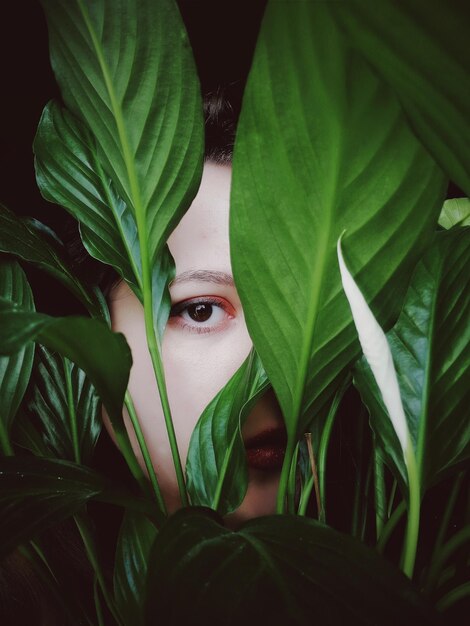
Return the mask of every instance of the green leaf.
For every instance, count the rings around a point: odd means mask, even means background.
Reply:
[[[439,225],[447,230],[455,226],[461,227],[464,226],[470,226],[470,200],[467,198],[453,198],[445,201],[438,221]]]
[[[57,236],[46,226],[35,220],[20,218],[0,204],[0,251],[12,254],[43,269],[61,282],[82,302],[92,315],[101,316],[101,305],[96,294],[85,287],[81,281],[73,275],[71,268],[66,256],[66,251]]]
[[[235,149],[230,222],[233,270],[249,330],[283,410],[289,434],[290,446],[315,417],[323,416],[349,365],[361,352],[347,302],[342,290],[336,257],[336,241],[344,229],[348,263],[382,326],[387,327],[396,320],[409,274],[432,237],[447,181],[408,128],[397,99],[350,47],[331,16],[331,2],[297,2],[294,12],[288,2],[273,2],[267,6],[245,94]]]
[[[253,349],[243,364],[203,411],[192,434],[188,452],[186,468],[188,489],[192,504],[211,507],[223,515],[232,512],[241,504],[246,492],[248,481],[245,449],[241,433],[242,426],[251,409],[262,394],[266,392],[269,383],[258,355]]]
[[[94,388],[84,371],[68,360],[38,345],[34,384],[28,407],[40,422],[42,435],[51,455],[65,460],[76,461],[77,452],[81,462],[89,465],[95,445],[101,430],[100,402]],[[68,386],[65,369],[67,367],[70,384],[70,398],[67,392]]]
[[[328,626],[343,624],[360,625],[435,624],[435,618],[406,578],[373,550],[345,535],[307,518],[291,516],[271,516],[252,520],[236,533],[221,527],[219,520],[207,510],[187,509],[176,513],[162,528],[154,544],[150,558],[146,617],[148,626],[158,620],[168,626],[190,623],[195,625],[210,624],[266,623],[272,626],[321,624]]]
[[[378,73],[386,79],[397,94],[416,134],[450,178],[470,195],[470,79],[467,38],[470,21],[470,12],[468,3],[457,0],[433,0],[432,5],[426,0],[415,0],[411,2],[392,0],[381,0],[379,12],[375,1],[352,0],[348,2],[331,3],[339,21],[343,25],[354,44]]]
[[[470,429],[466,410],[470,402],[470,389],[468,382],[470,371],[470,332],[468,322],[470,315],[470,283],[468,273],[470,262],[470,228],[438,233],[435,244],[421,260],[413,274],[402,312],[395,326],[387,335],[394,361],[408,425],[415,449],[423,490],[440,480],[470,458]],[[355,382],[371,415],[371,423],[383,456],[402,484],[406,486],[406,472],[400,446],[388,418],[375,382],[365,360],[361,359],[356,366]]]
[[[67,518],[81,509],[88,500],[104,491],[106,484],[103,478],[88,468],[63,461],[56,461],[27,457],[9,457],[0,460],[0,553],[3,557],[22,542],[34,538],[51,526]]]
[[[103,321],[78,317],[55,318],[42,314],[29,312],[21,309],[5,299],[0,298],[0,351],[4,354],[15,352],[28,342],[33,340],[66,357],[86,372],[106,407],[116,433],[128,440],[122,416],[122,410],[132,359],[129,347],[123,335],[119,333],[113,333]]]
[[[13,420],[21,403],[31,375],[34,356],[34,344],[30,342],[25,344],[12,354],[7,356],[0,356],[0,448],[4,453],[10,450],[9,434]],[[16,261],[0,257],[0,297],[18,305],[26,311],[33,312],[35,308],[31,290],[24,272]]]
[[[99,162],[136,219],[142,251],[151,266],[175,225],[188,207],[197,190],[202,170],[203,144],[203,126],[200,88],[189,43],[176,3],[171,0],[144,3],[140,0],[104,0],[93,2],[82,0],[42,0],[48,25],[52,65],[66,106],[73,115],[90,129],[93,140],[93,148]]]
[[[143,617],[145,585],[151,548],[157,534],[157,530],[155,526],[146,516],[129,511],[126,511],[121,527],[116,552],[114,572],[114,589],[117,608],[125,623],[139,626],[143,623]]]

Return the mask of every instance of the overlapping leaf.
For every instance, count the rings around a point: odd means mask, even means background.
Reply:
[[[189,205],[197,189],[202,169],[203,129],[200,91],[191,51],[177,5],[171,0],[145,2],[138,0],[103,0],[96,2],[81,0],[42,0],[48,24],[52,65],[66,106],[91,132],[94,152],[107,178],[111,179],[120,196],[134,216],[139,230],[140,245],[151,266],[169,234]]]
[[[446,173],[470,196],[470,64],[467,41],[470,24],[470,8],[468,3],[457,0],[433,0],[432,5],[426,0],[381,0],[379,10],[375,1],[352,0],[347,2],[331,3],[339,21],[345,28],[355,45],[364,55],[372,66],[388,81],[398,95],[417,135]]]
[[[41,432],[50,452],[61,459],[73,461],[75,456],[71,419],[71,408],[68,403],[73,402],[73,412],[76,420],[77,436],[77,446],[82,463],[90,464],[92,453],[101,429],[100,408],[99,399],[93,386],[83,371],[73,363],[50,351],[42,346],[38,346],[35,382],[28,407],[41,423]],[[72,397],[68,398],[64,367],[69,368]]]
[[[114,582],[115,596],[118,609],[126,624],[132,624],[136,626],[143,624],[143,614],[145,595],[145,586],[151,548],[157,534],[156,526],[145,516],[131,511],[126,511],[121,527],[116,552],[114,575]]]
[[[65,251],[61,243],[50,229],[35,220],[20,218],[0,204],[0,251],[12,254],[43,269],[63,283],[84,305],[93,315],[99,316],[101,312],[101,305],[96,294],[87,290],[78,278],[74,276],[67,262]]]
[[[446,180],[411,132],[395,97],[351,48],[331,16],[331,3],[297,3],[294,12],[289,3],[273,2],[267,8],[246,90],[235,149],[231,213],[232,264],[248,327],[281,404],[291,440],[305,429],[309,422],[324,411],[347,368],[360,351],[346,300],[341,289],[335,246],[340,233],[346,228],[344,243],[348,262],[381,324],[387,328],[396,318],[411,270],[431,238],[443,200]]]
[[[123,335],[111,332],[103,321],[79,317],[55,318],[42,314],[29,312],[0,297],[0,349],[4,355],[15,352],[30,341],[34,340],[68,358],[86,372],[105,405],[116,432],[127,440],[127,434],[122,417],[122,410],[132,359],[129,347]]]
[[[25,344],[12,354],[0,356],[0,419],[1,439],[4,446],[8,447],[10,429],[14,418],[21,403],[29,381],[32,369],[34,356],[34,344],[30,342]],[[25,274],[17,262],[3,257],[0,261],[0,297],[18,305],[26,311],[33,312],[35,308],[32,293]]]
[[[146,625],[153,625],[157,619],[169,626],[191,623],[195,625],[210,624],[263,623],[274,626],[295,625],[311,625],[314,621],[329,626],[340,624],[369,625],[421,624],[428,626],[437,622],[406,577],[371,549],[347,536],[305,517],[276,516],[253,519],[237,532],[228,531],[209,511],[187,508],[169,519],[158,535],[151,553],[147,589]]]
[[[258,355],[253,349],[243,364],[204,410],[193,432],[189,447],[186,468],[188,488],[192,504],[216,508],[222,515],[234,511],[241,503],[245,495],[248,481],[245,449],[241,433],[241,429],[250,410],[262,394],[266,392],[269,383]]]
[[[446,229],[449,229],[455,226],[470,226],[470,199],[466,198],[454,198],[445,201],[438,221],[439,225]]]
[[[397,372],[400,390],[410,432],[415,446],[419,471],[424,489],[438,481],[455,468],[470,458],[470,426],[468,418],[468,408],[470,401],[470,387],[468,383],[470,372],[470,278],[468,270],[470,263],[470,228],[463,228],[437,234],[435,244],[422,259],[414,272],[401,314],[395,327],[387,335]],[[365,361],[361,359],[356,368],[355,381],[371,414],[371,423],[384,456],[401,481],[406,485],[406,472],[400,446],[391,426],[373,377]]]

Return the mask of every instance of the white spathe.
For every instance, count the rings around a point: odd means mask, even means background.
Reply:
[[[390,348],[385,334],[375,318],[359,288],[345,264],[341,247],[342,234],[337,243],[337,253],[343,287],[348,300],[363,352],[372,372],[382,396],[384,404],[401,445],[405,459],[407,459],[407,450],[411,440],[401,398],[397,377]]]

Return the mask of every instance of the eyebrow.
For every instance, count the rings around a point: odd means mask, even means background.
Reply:
[[[169,284],[172,286],[180,283],[191,282],[205,282],[234,287],[233,275],[221,271],[199,270],[190,270],[182,273],[175,277],[175,279]]]

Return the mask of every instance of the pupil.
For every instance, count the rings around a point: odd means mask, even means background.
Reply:
[[[188,313],[193,320],[198,322],[202,322],[206,321],[211,317],[212,313],[212,305],[208,304],[201,303],[195,304],[188,307]]]

